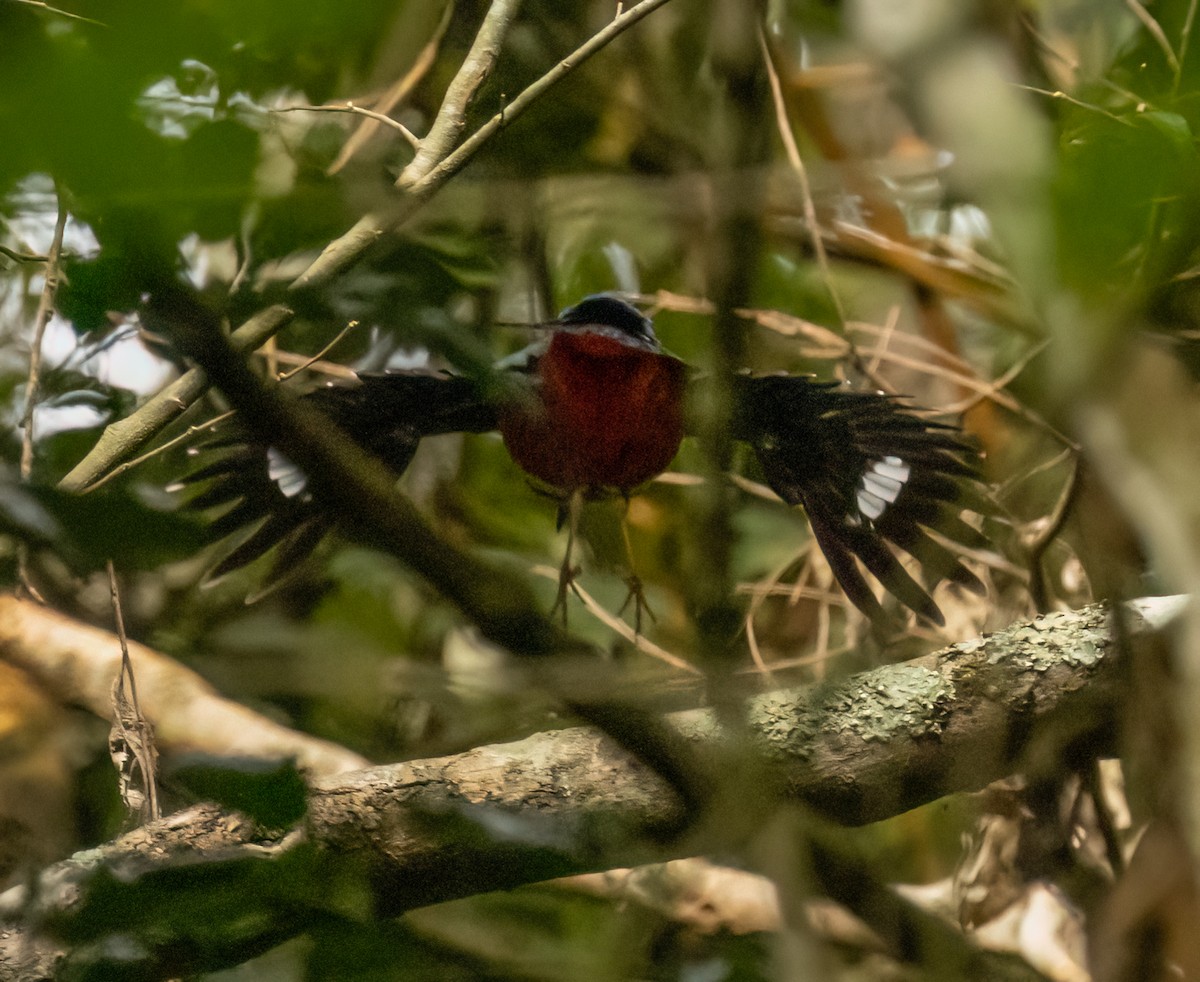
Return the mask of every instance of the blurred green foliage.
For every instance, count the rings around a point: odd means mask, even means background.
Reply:
[[[552,708],[512,676],[418,577],[381,554],[336,542],[254,610],[244,606],[252,574],[195,590],[209,557],[194,520],[174,513],[161,490],[188,464],[180,447],[156,457],[103,491],[74,500],[51,486],[139,396],[120,363],[101,373],[97,355],[137,310],[152,256],[189,276],[233,326],[277,299],[318,250],[388,198],[412,148],[383,130],[335,174],[329,168],[361,117],[279,109],[374,99],[409,68],[443,16],[441,0],[127,3],[74,0],[59,8],[0,3],[0,244],[18,253],[45,252],[60,198],[71,214],[58,309],[81,357],[42,375],[42,403],[84,411],[84,423],[38,434],[33,487],[15,482],[19,440],[6,428],[0,453],[0,584],[16,583],[16,541],[28,544],[42,590],[65,609],[101,621],[107,612],[81,589],[110,556],[125,577],[129,631],[210,675],[229,695],[382,760],[447,752],[561,723]],[[1198,372],[1196,275],[1200,203],[1200,59],[1184,47],[1192,6],[1177,0],[1152,5],[1177,64],[1128,12],[1096,1],[1039,4],[1021,29],[987,4],[932,28],[911,52],[877,56],[854,25],[881,16],[871,4],[771,3],[766,27],[781,64],[872,69],[877,88],[783,77],[828,248],[829,276],[816,260],[773,118],[758,119],[776,148],[764,195],[762,254],[740,257],[754,267],[753,306],[790,314],[795,332],[748,327],[750,368],[858,375],[847,353],[805,333],[805,321],[868,351],[861,358],[921,402],[944,406],[964,394],[934,371],[927,348],[889,362],[881,335],[928,336],[931,296],[957,329],[957,351],[985,377],[1002,375],[1044,337],[1059,344],[1013,385],[1021,404],[1069,429],[1071,402],[1104,387],[1129,337],[1152,326]],[[709,57],[709,5],[668,4],[565,81],[501,134],[398,235],[326,287],[288,298],[298,316],[278,338],[280,350],[314,356],[351,320],[359,324],[327,358],[363,369],[406,358],[459,366],[518,349],[531,338],[520,326],[593,292],[615,289],[706,298],[711,228],[711,120],[720,92]],[[308,918],[309,940],[291,949],[309,978],[772,978],[772,952],[762,938],[697,938],[607,902],[538,891],[491,897],[380,926],[366,917],[359,871],[340,872],[328,900],[322,862],[305,852],[283,871],[247,864],[103,886],[73,928],[81,945],[120,931],[154,943],[208,944],[202,929],[215,908],[253,922],[263,904],[293,904]],[[518,568],[557,564],[562,546],[552,504],[533,491],[494,437],[429,440],[403,485],[446,536]],[[657,616],[652,639],[686,658],[695,639],[687,600],[694,521],[689,487],[658,484],[629,506],[635,561]],[[526,5],[467,117],[476,126],[608,20],[612,4]],[[1035,473],[1062,445],[1027,414],[1005,414],[1001,424],[976,426],[996,477],[1008,479],[1002,502],[1016,524],[1045,517],[1062,487],[1061,467]],[[738,492],[733,572],[747,590],[804,565],[804,520],[750,491]],[[19,415],[40,266],[0,256],[0,402],[12,424]],[[814,675],[853,633],[835,614],[831,635],[817,604],[788,597],[794,575],[779,596],[756,599],[756,643],[774,659],[801,658],[820,642]],[[950,232],[948,251],[976,276],[955,293],[832,233],[840,222],[874,231],[894,211],[914,253],[941,255],[924,231]],[[413,131],[425,132],[488,4],[456,2],[434,61],[397,114]],[[280,825],[302,814],[296,776],[194,773],[183,783]],[[597,512],[580,583],[612,612],[626,593],[615,513]],[[571,602],[571,628],[613,653],[605,669],[636,692],[669,675]],[[917,832],[895,847],[895,825],[879,834],[883,858],[934,878],[951,863],[959,829]],[[701,365],[712,349],[707,315],[667,296],[655,322],[665,345]],[[965,609],[964,630],[997,625],[1031,608],[1021,577],[997,572],[992,606]],[[954,92],[965,119],[928,115],[950,79],[949,53],[981,52],[980,88]],[[963,174],[973,125],[995,146],[1032,149],[1014,185],[1002,153]],[[998,314],[982,257],[1011,265],[1011,318]],[[1076,563],[1080,532],[1070,525],[1047,555],[1053,575]],[[112,831],[112,798],[84,807],[95,835]],[[164,437],[202,422],[222,404],[214,394]],[[1076,586],[1057,584],[1062,603],[1089,598],[1091,567]],[[1015,100],[1015,116],[990,116],[995,91]],[[684,448],[677,470],[702,471],[695,448]],[[507,942],[494,924],[521,925],[523,945]],[[959,160],[939,158],[938,138],[959,150]],[[157,355],[176,358],[162,339],[147,339]],[[825,590],[818,568],[803,588]],[[537,579],[548,607],[555,585]]]

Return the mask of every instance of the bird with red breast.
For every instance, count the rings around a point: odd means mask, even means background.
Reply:
[[[715,382],[662,349],[648,317],[616,295],[594,295],[540,326],[547,335],[484,378],[429,371],[361,373],[355,385],[318,388],[305,398],[368,451],[402,474],[423,438],[447,433],[499,431],[509,454],[539,490],[555,500],[569,535],[554,609],[564,611],[575,572],[571,560],[580,509],[586,501],[610,496],[626,497],[667,469],[689,431],[686,403],[696,389]],[[959,430],[896,397],[800,375],[743,373],[720,381],[733,393],[730,436],[751,446],[765,481],[785,503],[804,507],[817,542],[848,598],[878,626],[889,621],[871,581],[931,623],[944,622],[931,593],[944,580],[977,592],[983,585],[962,561],[962,551],[985,547],[989,540],[961,515],[990,509],[979,478],[977,453]],[[227,508],[210,526],[216,539],[250,528],[210,573],[221,576],[275,550],[275,568],[268,579],[291,569],[338,522],[309,491],[304,477],[242,428],[197,449],[216,458],[188,474],[180,484],[208,483],[188,504],[193,508]],[[644,609],[640,585],[631,568],[630,595]],[[901,554],[909,556],[920,580],[902,560]]]
[[[608,295],[595,295],[564,311],[549,327],[552,334],[542,350],[532,353],[525,371],[498,407],[498,426],[512,459],[559,503],[559,525],[568,524],[568,541],[554,610],[566,611],[566,592],[573,579],[572,553],[582,502],[616,494],[628,499],[630,493],[667,469],[682,444],[689,369],[684,362],[663,351],[649,319],[624,301]],[[645,604],[630,558],[630,597],[636,601],[637,631]]]

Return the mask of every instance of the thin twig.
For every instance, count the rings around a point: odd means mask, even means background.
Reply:
[[[1002,501],[1010,495],[1014,488],[1040,474],[1049,471],[1071,459],[1078,453],[1070,448],[1065,448],[1053,457],[1045,460],[1032,467],[1027,471],[1015,475],[998,486],[995,493],[997,500]]]
[[[152,725],[147,721],[140,708],[132,662],[129,651],[114,564],[110,560],[106,563],[116,629],[122,655],[121,668],[113,687],[113,725],[110,737],[110,750],[120,772],[122,797],[130,808],[137,807],[145,821],[153,821],[161,817],[157,791],[157,753]],[[134,787],[134,777],[139,774],[143,785],[141,789]],[[126,695],[126,678],[129,690]]]
[[[1051,90],[1031,85],[1016,83],[1015,87],[1031,93],[1042,95],[1057,100],[1064,101],[1076,106],[1099,114],[1127,127],[1133,128],[1135,124],[1127,118],[1123,118],[1096,105],[1085,102],[1061,90]]]
[[[774,65],[766,38],[760,25],[758,32],[758,38],[764,64],[772,95],[776,120],[776,127],[784,146],[789,165],[796,174],[800,185],[803,213],[819,268],[837,313],[840,324],[846,322],[845,312],[838,293],[833,284],[831,269],[805,165],[799,151],[790,123],[778,73]]]
[[[33,467],[33,444],[34,412],[39,396],[43,341],[46,327],[53,312],[55,297],[60,277],[60,258],[68,213],[64,193],[58,188],[58,211],[52,240],[43,271],[44,281],[35,316],[29,363],[29,371],[21,420],[21,448],[19,462],[19,473],[22,481],[29,481]],[[28,573],[28,549],[26,543],[20,542],[17,549],[18,583],[23,591],[41,603],[42,598],[30,580]]]
[[[783,143],[789,164],[799,180],[804,219],[823,280],[833,303],[839,325],[846,325],[845,309],[834,283],[829,259],[824,243],[824,234],[817,214],[810,181],[790,124],[779,77],[764,33],[760,25],[758,32],[758,39],[764,65],[771,90],[776,119],[776,127]],[[868,365],[855,345],[847,338],[847,357],[857,371],[879,388],[887,392],[888,386],[872,366]]]
[[[33,450],[33,425],[34,409],[38,398],[42,357],[42,346],[45,330],[53,311],[53,307],[60,276],[59,263],[68,212],[63,195],[60,190],[58,212],[53,236],[44,271],[44,282],[35,316],[33,338],[31,344],[29,374],[21,419],[22,433],[22,445],[20,459],[20,475],[23,480],[28,480],[32,473]]]
[[[415,149],[420,147],[421,140],[405,126],[397,120],[382,113],[358,106],[348,100],[344,105],[302,105],[283,107],[272,109],[272,113],[305,112],[322,112],[345,113],[364,116],[383,124],[395,130]]]
[[[1052,59],[1065,67],[1075,81],[1079,80],[1080,64],[1078,59],[1058,49],[1038,28],[1032,17],[1027,12],[1021,12],[1018,16],[1022,25],[1033,40],[1035,46]],[[1106,76],[1102,76],[1094,80],[1132,105],[1137,105],[1145,101],[1128,89],[1119,85]],[[1047,68],[1047,75],[1051,74]]]
[[[132,469],[164,453],[173,447],[201,433],[214,428],[222,422],[231,418],[236,414],[231,410],[210,419],[204,423],[190,426],[182,433],[147,452],[135,458],[120,464],[90,485],[86,490],[94,491]]]
[[[945,412],[955,414],[964,413],[980,403],[990,398],[1008,385],[1039,355],[1048,347],[1050,341],[1044,341],[1029,349],[1026,353],[1019,358],[1001,375],[987,384],[989,392],[981,391],[959,403],[944,407]]]
[[[889,335],[890,347],[898,346],[904,344],[913,346],[933,360],[942,362],[960,372],[969,373],[974,371],[973,366],[961,356],[940,346],[920,333],[897,332]],[[846,326],[851,332],[864,334],[881,339],[886,336],[884,327],[866,322],[852,321]]]
[[[896,332],[900,317],[900,306],[894,304],[889,309],[887,318],[879,336],[879,346],[882,351],[889,350],[893,339],[897,336]],[[879,371],[883,358],[881,352],[873,358],[870,364],[870,370],[873,374]],[[939,346],[933,345],[939,350],[943,350]]]
[[[736,592],[740,595],[747,595],[753,597],[766,597],[771,596],[786,597],[790,601],[797,599],[807,599],[837,607],[845,607],[845,599],[843,594],[824,588],[803,586],[798,588],[795,584],[777,583],[767,586],[757,583],[746,583],[737,585]]]
[[[1178,58],[1180,70],[1175,79],[1175,89],[1176,93],[1181,78],[1183,65],[1186,60],[1191,34],[1194,24],[1198,4],[1197,0],[1190,0],[1184,24],[1181,29],[1179,44],[1180,48]]]
[[[454,9],[454,0],[447,0],[441,18],[430,40],[426,43],[409,69],[379,100],[372,108],[378,113],[388,114],[408,96],[433,65],[442,40],[450,23]],[[366,118],[346,141],[333,163],[328,167],[326,173],[331,176],[339,172],[375,132],[379,126],[374,119]]]
[[[65,18],[79,21],[101,27],[109,27],[105,23],[82,15],[51,6],[43,0],[8,0],[11,2],[42,9],[48,12]]]
[[[1043,521],[1037,533],[1028,544],[1026,550],[1030,590],[1038,613],[1048,612],[1048,594],[1042,567],[1042,560],[1051,543],[1057,538],[1070,514],[1080,488],[1080,475],[1082,467],[1078,455],[1074,455],[1071,468],[1058,498],[1051,512]]]
[[[1160,24],[1138,0],[1125,0],[1125,4],[1146,29],[1162,51],[1177,85],[1180,77],[1180,64]]]
[[[306,370],[311,370],[316,373],[345,381],[354,381],[359,377],[353,369],[336,362],[282,350],[275,353],[275,359],[281,365],[293,366],[287,371],[280,374],[279,379],[285,381],[293,377],[295,373]]]
[[[351,320],[338,334],[314,355],[290,370],[279,375],[278,381],[285,382],[304,370],[314,365],[323,359],[360,323],[356,320]],[[286,360],[287,353],[277,352],[276,356],[281,361]],[[356,377],[352,370],[346,369],[352,377]]]
[[[29,253],[24,253],[0,244],[0,254],[9,258],[18,263],[36,263],[47,262],[49,258],[48,256]]]
[[[645,636],[637,632],[622,619],[609,612],[575,580],[571,581],[571,589],[582,602],[586,610],[607,627],[635,646],[638,650],[679,670],[695,675],[702,674],[697,667],[648,640]],[[557,582],[560,577],[560,570],[542,565],[538,565],[531,568],[531,573]]]
[[[739,593],[750,593],[751,601],[744,619],[744,629],[752,661],[761,673],[771,677],[772,670],[763,657],[757,641],[757,632],[755,626],[755,618],[766,598],[771,595],[770,589],[779,584],[780,580],[811,547],[811,541],[801,549],[799,556],[792,556],[763,579],[754,584],[739,584],[736,588]],[[797,588],[807,578],[808,568],[806,563],[797,579]],[[745,586],[752,586],[753,590],[745,590]]]
[[[1085,790],[1092,800],[1096,822],[1105,846],[1105,850],[1114,878],[1118,881],[1124,873],[1126,866],[1118,830],[1109,804],[1104,793],[1104,782],[1100,759],[1095,759],[1081,774]]]

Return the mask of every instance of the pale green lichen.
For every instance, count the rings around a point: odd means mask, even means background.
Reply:
[[[806,694],[794,691],[764,694],[753,701],[752,712],[754,729],[761,734],[768,747],[788,756],[803,756],[818,726],[822,731],[854,734],[865,742],[884,742],[901,737],[910,738],[939,735],[954,697],[954,685],[937,672],[924,667],[904,664],[884,667],[820,686]]]
[[[1103,660],[1105,650],[1111,642],[1105,608],[1099,604],[1076,611],[1055,612],[1042,616],[1030,624],[996,634],[987,640],[984,649],[988,664],[1007,663],[1021,669],[1040,672],[1062,665],[1085,668],[1095,667]]]

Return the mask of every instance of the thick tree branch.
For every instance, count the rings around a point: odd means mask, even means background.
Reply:
[[[14,974],[23,948],[49,965],[64,954],[49,941],[27,934],[21,917],[68,922],[98,881],[117,876],[134,890],[149,877],[157,884],[174,869],[210,869],[210,879],[236,858],[243,877],[250,866],[299,865],[319,882],[334,868],[367,869],[377,911],[385,916],[449,898],[664,856],[637,835],[646,823],[670,817],[680,806],[659,777],[601,735],[582,727],[534,735],[517,743],[483,747],[451,757],[389,765],[324,780],[313,787],[305,835],[266,845],[244,821],[206,807],[166,819],[45,871],[32,897],[22,888],[1,896],[0,929],[0,979],[39,976]],[[842,822],[859,823],[893,815],[951,792],[972,790],[1019,769],[1043,722],[1063,714],[1101,713],[1117,699],[1114,640],[1102,607],[1052,615],[900,665],[888,666],[811,689],[770,692],[750,700],[747,727],[789,795]],[[305,928],[306,914],[292,903],[257,924],[255,937],[246,938],[245,906],[235,905],[238,923],[227,928],[239,951],[261,949]],[[810,844],[842,901],[875,907],[884,901],[876,888],[859,890],[834,875],[844,865],[821,835]],[[711,711],[676,713],[669,721],[685,739],[703,747],[720,729]],[[1137,630],[1157,630],[1179,611],[1178,598],[1157,598],[1132,605]],[[164,953],[146,950],[146,965],[176,972],[195,971],[214,963],[164,963]],[[222,934],[210,920],[205,930]]]

